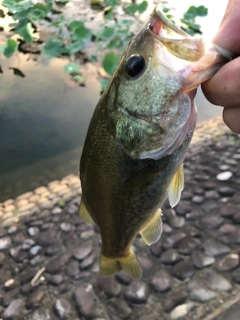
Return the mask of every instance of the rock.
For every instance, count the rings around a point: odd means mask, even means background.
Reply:
[[[217,256],[229,253],[230,252],[230,248],[229,247],[214,239],[210,238],[206,240],[202,243],[202,246],[206,255],[213,256]]]
[[[160,259],[162,263],[167,264],[174,264],[180,261],[181,259],[182,261],[182,258],[178,252],[176,251],[178,250],[173,249],[169,249],[162,253],[161,257]]]
[[[190,236],[186,236],[186,237],[182,239],[178,242],[176,247],[177,247],[179,253],[182,254],[187,255],[191,254],[192,251],[198,246],[199,246],[200,242],[199,240],[194,238]]]
[[[215,262],[215,258],[211,256],[206,255],[202,252],[198,250],[194,250],[192,254],[192,259],[194,266],[200,269],[201,269],[207,266],[211,265]]]
[[[185,222],[185,221],[184,217],[180,217],[175,215],[176,216],[171,216],[169,219],[170,226],[173,228],[180,228],[184,226]]]
[[[233,281],[234,281],[239,284],[240,284],[240,267],[237,268],[237,269],[232,272],[232,277]]]
[[[17,262],[21,262],[28,257],[28,253],[23,251],[21,251],[21,246],[17,246],[19,247],[11,248],[10,250],[10,254],[13,259]]]
[[[7,228],[16,223],[19,221],[19,218],[15,216],[10,217],[6,218],[4,216],[4,219],[1,224],[3,228]]]
[[[28,319],[30,320],[56,320],[55,316],[54,315],[48,308],[44,307],[39,310],[38,310],[33,313],[31,318]]]
[[[201,217],[200,224],[204,229],[208,229],[213,230],[218,228],[224,221],[224,220],[219,214],[215,214],[217,215],[206,216],[202,218]]]
[[[224,171],[226,172],[222,172],[220,173],[216,176],[217,180],[221,181],[225,181],[229,180],[232,176],[233,175],[231,171]],[[223,170],[222,167],[221,170]]]
[[[67,283],[61,283],[63,284],[58,285],[54,291],[55,292],[53,292],[55,296],[56,296],[64,294],[70,290],[70,285]]]
[[[29,229],[28,227],[28,232],[29,236],[34,237],[38,236],[39,232],[39,228],[35,227],[30,227]]]
[[[24,306],[24,300],[22,299],[16,299],[12,301],[4,312],[3,315],[3,319],[5,320],[12,319],[16,319],[14,318],[18,317],[22,307]]]
[[[73,257],[78,260],[81,261],[83,260],[92,253],[92,249],[93,250],[91,245],[89,244],[84,244],[86,245],[82,245],[82,246],[75,249],[74,249],[73,253]]]
[[[33,256],[35,257],[30,260],[30,265],[35,266],[36,266],[44,262],[45,258],[45,257],[41,255],[36,255],[38,256]]]
[[[149,297],[149,288],[147,284],[143,282],[137,281],[133,281],[128,287],[125,293],[125,298],[129,303],[134,304],[145,304],[147,301]]]
[[[55,215],[56,214],[60,214],[62,211],[63,210],[59,207],[56,207],[50,212]]]
[[[187,316],[188,312],[194,307],[194,304],[192,302],[188,302],[188,303],[181,305],[177,306],[170,314],[170,317],[172,320],[183,319],[183,317]]]
[[[234,206],[228,205],[222,205],[219,210],[220,215],[223,217],[227,218],[231,218],[234,214],[236,212],[236,208]]]
[[[91,238],[94,234],[94,230],[92,229],[88,229],[90,230],[83,231],[81,234],[81,239],[87,239]]]
[[[213,270],[211,269],[206,269],[202,272],[204,279],[205,279],[208,286],[210,286],[211,289],[216,290],[223,291],[227,291],[231,289],[232,287],[232,286],[228,280],[224,278],[224,277]]]
[[[188,285],[189,294],[191,299],[198,302],[206,302],[212,299],[216,296],[215,292],[209,289],[203,284],[201,280],[191,280]]]
[[[111,312],[115,314],[118,318],[123,319],[127,318],[131,313],[132,310],[131,309],[125,301],[117,298],[114,298],[110,300],[107,305]]]
[[[153,264],[149,258],[148,257],[138,256],[138,260],[142,269],[143,275],[143,277],[148,277],[152,272]],[[144,244],[145,246],[145,243]]]
[[[69,255],[65,254],[66,255],[62,255],[55,258],[49,262],[48,263],[46,266],[46,272],[51,274],[55,274],[60,272],[66,265],[70,259]]]
[[[162,247],[166,248],[164,249],[169,249],[175,246],[177,243],[179,241],[186,236],[186,233],[179,231],[180,232],[176,232],[170,236],[167,236],[162,243]]]
[[[30,294],[26,302],[26,308],[28,309],[32,309],[37,307],[41,304],[44,302],[42,302],[44,298],[45,296],[46,298],[46,293],[43,289],[39,288],[38,288]]]
[[[0,238],[0,251],[3,250],[8,249],[10,247],[11,243],[11,239],[8,237],[2,237],[4,238]]]
[[[19,233],[12,235],[12,239],[15,244],[21,244],[22,246],[23,241],[24,243],[25,238],[24,234],[21,232],[19,232]]]
[[[181,280],[188,279],[186,278],[191,278],[194,272],[194,269],[191,261],[184,260],[177,263],[173,268],[173,272],[176,277]]]
[[[88,319],[103,318],[104,318],[103,313],[98,303],[98,300],[90,284],[86,286],[77,288],[74,292],[74,299],[76,303],[76,306],[80,316],[82,316]]]
[[[45,255],[48,256],[53,256],[57,254],[60,250],[60,247],[56,245],[52,245],[54,246],[49,246],[49,247],[45,249]]]
[[[153,256],[158,257],[156,258],[160,257],[162,251],[161,246],[161,245],[160,241],[159,241],[155,243],[150,246],[150,252],[151,252]]]
[[[79,263],[75,260],[71,260],[68,265],[67,268],[67,272],[69,276],[73,277],[79,274],[80,272],[79,267]]]
[[[171,233],[173,229],[166,223],[163,223],[162,228],[163,228],[163,232],[166,234],[167,234]]]
[[[34,194],[32,193],[34,192],[27,192],[23,194],[18,196],[16,199],[18,201],[22,200],[23,199],[27,199]]]
[[[71,312],[71,306],[70,302],[67,299],[63,298],[59,298],[61,299],[57,299],[54,305],[55,310],[57,314],[60,318],[61,319],[67,319]]]
[[[18,231],[19,233],[19,227],[18,229],[17,225],[11,225],[13,226],[9,227],[8,231],[7,231],[9,235],[13,235],[17,233]]]
[[[164,310],[165,312],[169,312],[171,311],[177,306],[183,303],[187,300],[188,295],[186,291],[180,290],[182,291],[171,292],[166,296],[168,297],[164,297],[161,302]]]
[[[188,220],[192,220],[190,221],[195,220],[196,220],[201,217],[202,217],[203,213],[199,210],[198,210],[192,209],[194,210],[190,210],[192,211],[186,214],[186,219]]]
[[[49,190],[45,187],[39,187],[34,190],[35,194],[40,195],[43,193],[48,191]]]
[[[228,234],[234,232],[236,230],[236,226],[229,224],[225,223],[227,224],[223,224],[218,230],[220,233],[224,234]]]
[[[62,274],[57,274],[53,275],[49,275],[47,278],[47,282],[52,285],[56,286],[60,285],[63,281],[63,277]]]
[[[233,196],[235,194],[235,190],[233,188],[226,186],[222,187],[221,186],[218,190],[218,192],[221,196],[228,197]]]
[[[119,283],[123,284],[124,285],[128,285],[132,282],[132,278],[129,275],[122,271],[121,271],[116,274],[115,275],[115,276]]]
[[[24,295],[28,295],[36,288],[32,286],[31,283],[27,283],[23,285],[20,287],[20,292]]]
[[[206,199],[216,199],[214,200],[219,199],[219,194],[214,190],[209,190],[211,191],[206,191],[204,197]]]
[[[180,201],[180,202],[174,209],[178,215],[184,215],[184,216],[192,210],[191,205],[190,206],[189,202],[184,201]],[[189,200],[192,198],[192,194],[190,192],[190,197],[188,197],[188,201]]]
[[[102,291],[109,297],[115,297],[119,295],[121,291],[121,286],[117,281],[114,276],[109,276],[107,277],[99,277],[97,281],[97,284],[98,290]]]
[[[30,255],[33,256],[37,255],[42,252],[43,248],[41,246],[37,245],[38,246],[33,246],[29,251]]]
[[[23,242],[22,246],[22,250],[29,250],[33,245],[34,247],[35,241],[33,239],[25,239]]]
[[[25,273],[21,274],[21,278],[20,282],[22,286],[24,284],[28,282],[29,282],[33,279],[37,272],[37,270],[31,267],[27,267],[24,272]]]
[[[226,256],[219,261],[217,267],[219,271],[229,271],[235,269],[239,264],[239,255],[235,254],[230,254]]]
[[[172,278],[165,270],[161,270],[156,272],[152,279],[151,284],[154,290],[158,292],[164,292],[169,290],[170,289],[171,289],[173,282]]]
[[[57,235],[55,231],[56,230],[45,230],[47,231],[42,231],[39,235],[36,240],[37,244],[39,244],[41,246],[46,247],[51,245],[55,243],[56,241]]]
[[[238,224],[240,224],[240,212],[236,212],[233,216],[233,221]]]
[[[80,268],[83,270],[87,269],[94,263],[95,259],[95,254],[92,254],[86,258],[80,263]]]
[[[204,197],[199,195],[195,195],[192,199],[192,202],[196,204],[201,204],[205,201]]]
[[[8,290],[13,288],[15,286],[15,282],[14,279],[11,279],[7,280],[4,284],[4,289],[8,291]]]
[[[67,233],[71,231],[72,227],[70,223],[63,222],[65,223],[61,223],[60,226],[61,231],[64,231],[62,232]]]
[[[229,169],[229,165],[223,164],[224,165],[220,165],[219,168],[220,170],[225,171]]]
[[[226,236],[228,243],[232,243],[239,244],[240,242],[240,230],[239,228],[237,229]]]
[[[11,290],[4,294],[3,298],[2,305],[5,307],[9,306],[12,301],[19,296],[19,289],[16,287],[12,289]]]

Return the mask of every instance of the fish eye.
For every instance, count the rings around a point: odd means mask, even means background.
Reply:
[[[129,77],[133,78],[141,74],[141,73],[144,69],[145,65],[145,61],[143,57],[141,55],[135,54],[133,55],[132,55],[127,59],[125,69],[126,67],[126,71],[129,76]]]

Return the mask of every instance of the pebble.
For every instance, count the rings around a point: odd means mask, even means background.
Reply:
[[[125,298],[129,303],[134,304],[144,304],[148,301],[149,295],[149,288],[147,284],[143,282],[138,281],[133,281],[128,287],[125,293]]]
[[[143,277],[148,277],[152,272],[153,264],[152,262],[148,257],[138,256],[138,260],[142,269],[143,275]]]
[[[28,227],[28,232],[29,236],[34,237],[38,236],[39,232],[39,228],[35,227],[30,227],[29,229]]]
[[[18,317],[22,307],[24,306],[24,300],[19,298],[12,301],[11,302],[7,308],[4,312],[3,315],[3,319],[6,320],[10,319],[10,320],[14,319]]]
[[[162,250],[160,241],[157,242],[150,246],[150,251],[152,255],[158,258],[159,257],[160,257]]]
[[[201,204],[205,201],[204,197],[199,195],[195,195],[192,199],[192,202],[196,204]]]
[[[119,284],[114,276],[109,276],[107,277],[99,277],[97,283],[98,290],[101,292],[102,291],[109,297],[115,297],[119,295],[121,291],[121,285]]]
[[[12,289],[5,293],[3,297],[2,304],[4,307],[8,307],[13,300],[19,296],[19,289],[16,287]]]
[[[230,254],[226,256],[219,261],[217,267],[219,271],[229,271],[235,269],[239,264],[239,255],[237,254]]]
[[[51,284],[52,285],[56,286],[60,285],[63,281],[64,280],[62,274],[56,274],[54,275],[49,275],[47,278],[47,282]]]
[[[212,256],[205,255],[204,253],[198,250],[194,250],[192,253],[192,259],[194,266],[200,269],[211,265],[215,262],[215,258]]]
[[[187,300],[188,296],[187,292],[183,290],[180,291],[172,292],[170,292],[166,297],[161,300],[161,303],[163,307],[164,311],[169,312],[173,310],[174,308],[183,303]]]
[[[162,243],[162,247],[166,249],[169,249],[175,246],[177,243],[179,241],[186,236],[186,233],[182,232],[183,231],[179,231],[177,232],[176,232],[170,236],[166,237]]]
[[[4,284],[5,291],[6,290],[8,290],[13,288],[15,284],[15,283],[14,279],[11,279],[7,280]]]
[[[57,299],[54,305],[54,307],[58,316],[61,318],[59,319],[64,319],[68,318],[71,312],[71,306],[70,302],[67,299],[63,298],[59,298],[61,299]]]
[[[151,281],[151,284],[153,288],[156,292],[165,292],[171,289],[173,282],[173,280],[171,276],[164,270],[158,270],[154,275]]]
[[[178,242],[176,248],[177,246],[178,251],[180,254],[189,255],[192,251],[194,249],[198,246],[199,246],[200,242],[199,240],[194,238],[190,236],[186,236],[186,237],[182,239]]]
[[[3,250],[8,249],[10,247],[11,243],[11,239],[8,237],[2,237],[4,238],[0,238],[0,251]]]
[[[204,229],[208,229],[212,230],[216,229],[222,225],[224,221],[224,219],[218,214],[214,215],[209,215],[202,218],[201,217],[200,224]]]
[[[217,230],[221,233],[224,234],[228,234],[233,232],[237,229],[236,228],[234,225],[230,224],[226,224],[228,223],[224,224]]]
[[[43,289],[39,288],[38,288],[30,294],[26,302],[26,308],[28,309],[32,309],[37,307],[41,304],[43,303],[43,299],[46,297],[46,293]]]
[[[72,228],[72,225],[69,223],[63,222],[65,223],[61,223],[60,226],[61,231],[65,232],[66,233],[70,232]]]
[[[232,272],[232,278],[236,283],[240,284],[240,267],[237,268],[237,269]]]
[[[29,251],[30,255],[33,256],[37,255],[42,252],[43,248],[41,246],[37,245],[35,246],[33,246]]]
[[[53,230],[49,229],[51,230],[42,231],[37,238],[36,242],[41,246],[46,247],[50,245],[51,245],[56,242],[57,235],[56,234],[55,230]]]
[[[80,267],[83,271],[84,270],[88,268],[94,263],[95,259],[95,254],[92,254],[86,258],[80,263]]]
[[[188,278],[191,278],[194,272],[194,268],[192,262],[187,260],[185,260],[178,262],[173,268],[173,272],[176,277],[180,280],[184,280]]]
[[[132,278],[129,275],[122,271],[118,272],[116,275],[115,273],[115,278],[117,279],[119,283],[124,285],[128,285],[132,282]]]
[[[236,211],[236,208],[234,206],[228,205],[222,205],[219,210],[219,212],[222,217],[229,218],[233,216]]]
[[[67,268],[67,272],[69,276],[74,277],[80,273],[79,266],[79,265],[78,261],[75,260],[71,260],[68,265]]]
[[[217,180],[221,181],[225,181],[229,180],[232,176],[233,175],[231,171],[224,171],[226,172],[222,172],[220,173],[216,176]],[[222,168],[219,169],[223,170]]]
[[[223,244],[217,240],[211,238],[206,240],[202,243],[202,246],[206,255],[213,256],[217,256],[229,253],[230,252],[230,248],[227,246]]]
[[[89,284],[82,287],[77,288],[74,292],[74,299],[76,303],[77,309],[80,315],[88,319],[102,318],[102,312],[100,308],[99,307],[98,300],[92,288],[92,285]]]
[[[226,186],[222,187],[221,186],[218,190],[218,192],[221,196],[228,197],[233,196],[235,194],[235,190],[233,188]]]
[[[196,220],[200,218],[203,214],[200,210],[197,210],[193,209],[192,211],[186,214],[186,219],[188,220],[192,220],[190,221],[195,220]]]
[[[171,216],[169,219],[169,223],[172,228],[180,228],[184,226],[185,222],[185,221],[184,217],[180,217],[175,215],[176,216]]]
[[[208,285],[211,289],[216,290],[223,291],[227,291],[231,289],[232,287],[232,286],[228,280],[226,279],[221,275],[215,271],[211,269],[207,269],[203,270],[202,274]]]
[[[86,244],[84,245],[83,245],[75,249],[74,249],[73,253],[73,257],[78,260],[81,261],[83,260],[92,253],[93,248],[92,247],[90,244]]]
[[[117,317],[121,319],[125,319],[128,318],[132,311],[132,310],[125,301],[117,298],[114,298],[110,300],[107,305],[111,312],[112,313],[114,313]]]
[[[162,254],[160,259],[162,263],[167,264],[174,264],[180,261],[181,259],[182,261],[182,258],[178,252],[176,252],[178,251],[174,249],[171,249],[164,251]]]
[[[46,266],[46,272],[51,274],[55,274],[60,272],[66,265],[70,259],[69,255],[61,255],[63,256],[59,256],[48,262],[48,264]]]
[[[48,256],[53,256],[57,254],[60,250],[60,247],[56,245],[52,245],[54,246],[50,246],[45,249],[45,255]]]
[[[215,292],[211,290],[202,283],[202,280],[191,280],[188,285],[188,289],[189,293],[191,299],[197,302],[206,302],[212,299],[216,296]]]
[[[0,268],[6,263],[7,259],[6,260],[6,255],[2,252],[0,252]]]
[[[186,316],[187,316],[188,312],[194,307],[194,303],[190,302],[187,303],[182,305],[177,306],[170,314],[170,318],[173,320],[176,320],[181,318],[181,319]]]
[[[56,214],[60,214],[62,211],[63,210],[59,207],[56,207],[50,212],[55,215]]]
[[[45,257],[41,255],[36,255],[38,256],[33,256],[35,257],[30,260],[30,265],[35,266],[36,266],[40,264],[45,261]]]

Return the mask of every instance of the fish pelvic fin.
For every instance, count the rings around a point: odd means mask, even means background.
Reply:
[[[136,258],[136,257],[132,250],[129,250],[129,252],[126,256],[119,258],[111,258],[104,256],[101,252],[100,259],[100,274],[103,275],[109,275],[118,272],[122,270],[126,272],[129,275],[134,278],[141,278],[142,274],[142,270],[140,265]]]
[[[180,199],[182,190],[183,190],[184,186],[184,177],[183,164],[182,164],[177,171],[174,176],[169,188],[168,193],[169,202],[172,208],[176,206],[178,203]]]
[[[162,223],[161,218],[162,212],[160,208],[158,209],[157,209],[154,215],[151,219],[144,227],[140,232],[141,235],[144,241],[147,245],[151,245],[159,240],[161,236],[162,232]]]
[[[89,213],[85,205],[83,198],[81,198],[80,209],[80,218],[84,221],[91,224],[94,224],[94,222]]]

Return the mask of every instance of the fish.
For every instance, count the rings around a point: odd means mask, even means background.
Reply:
[[[158,7],[153,11],[149,21],[138,34],[130,40],[110,81],[96,107],[89,125],[80,160],[80,177],[82,189],[80,208],[80,217],[86,222],[96,224],[99,228],[102,245],[99,262],[101,275],[110,275],[122,270],[134,278],[140,278],[142,274],[141,267],[132,249],[133,240],[139,234],[148,246],[159,240],[162,232],[161,207],[167,197],[172,208],[179,202],[184,183],[183,162],[194,131],[197,115],[194,98],[198,85],[212,77],[223,64],[232,59],[232,53],[213,44],[208,44],[201,38],[193,38],[165,17]]]

